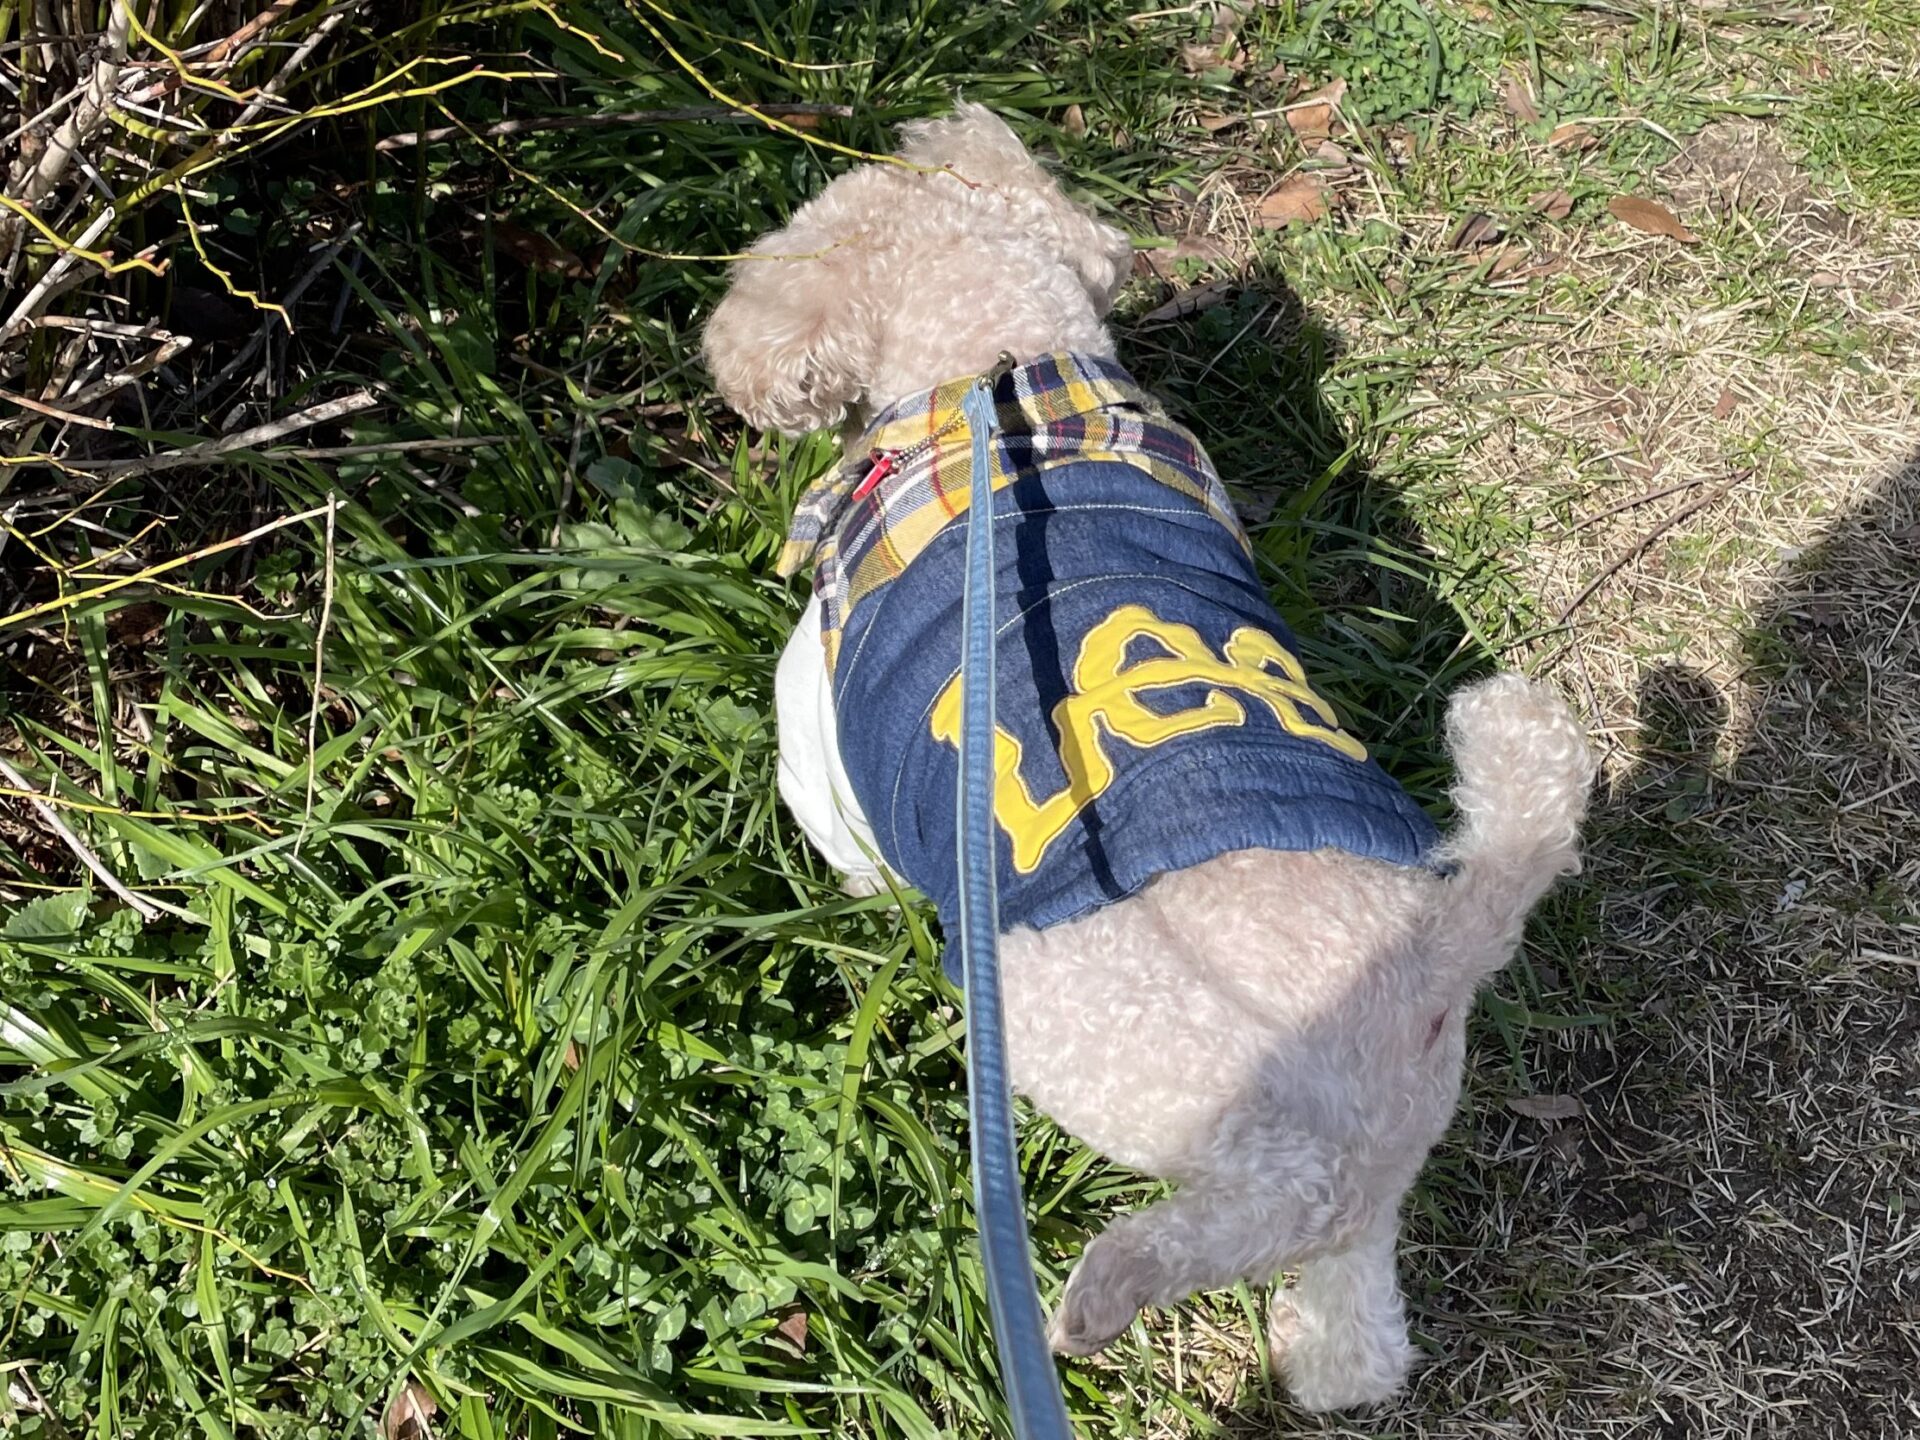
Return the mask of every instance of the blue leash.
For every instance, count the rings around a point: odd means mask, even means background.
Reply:
[[[959,935],[966,995],[972,1157],[976,1206],[989,1304],[1003,1380],[1018,1440],[1073,1440],[1044,1328],[1025,1223],[1007,1064],[997,951],[998,911],[994,801],[995,571],[989,448],[996,417],[993,384],[1013,362],[1003,355],[1000,366],[974,383],[962,403],[972,440],[963,616],[962,711],[958,798],[958,862],[961,892]]]

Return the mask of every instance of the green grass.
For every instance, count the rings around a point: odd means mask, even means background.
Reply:
[[[1083,195],[1141,233],[1178,229],[1224,175],[1253,195],[1303,157],[1289,136],[1208,138],[1196,116],[1271,107],[1288,81],[1346,80],[1382,206],[1292,234],[1258,234],[1224,267],[1245,281],[1231,301],[1175,327],[1134,326],[1165,293],[1144,286],[1122,305],[1125,358],[1197,429],[1234,483],[1270,504],[1254,535],[1264,573],[1336,697],[1399,776],[1438,805],[1447,775],[1434,736],[1444,693],[1544,626],[1514,559],[1565,516],[1516,509],[1474,464],[1497,419],[1459,424],[1443,395],[1520,347],[1550,343],[1608,295],[1605,277],[1563,275],[1504,290],[1422,218],[1486,210],[1531,250],[1617,239],[1603,208],[1712,120],[1776,108],[1744,68],[1703,65],[1703,35],[1669,7],[1271,5],[1248,18],[1234,63],[1182,65],[1205,19],[1116,3],[728,5],[683,15],[613,2],[564,8],[416,5],[380,34],[354,15],[296,98],[312,116],[274,151],[237,153],[191,180],[204,246],[238,286],[283,295],[317,243],[360,227],[303,301],[265,389],[153,387],[107,453],[142,453],[372,384],[381,402],[336,441],[391,449],[347,458],[263,452],[111,486],[80,518],[31,509],[4,557],[26,605],[73,592],[129,536],[144,564],[337,500],[265,545],[1,628],[10,757],[124,880],[173,909],[147,925],[86,878],[25,807],[0,835],[0,1196],[0,1430],[41,1437],[364,1435],[409,1380],[437,1404],[436,1433],[479,1439],[816,1433],[915,1437],[998,1434],[1003,1418],[972,1240],[960,1018],[928,915],[843,899],[773,801],[770,675],[801,596],[770,576],[787,509],[833,448],[746,436],[713,405],[693,350],[729,254],[818,190],[849,158],[792,136],[728,122],[555,130],[376,151],[396,131],[713,103],[702,82],[756,102],[852,105],[806,135],[860,151],[962,90],[1007,112]],[[1074,1419],[1089,1436],[1205,1428],[1265,1399],[1256,1367],[1225,1402],[1176,1382],[1159,1347],[1129,1341],[1113,1368],[1064,1370]],[[1033,1120],[1023,1134],[1042,1288],[1051,1299],[1086,1234],[1152,1191]],[[1534,1084],[1560,1035],[1632,1009],[1634,982],[1558,987],[1528,961],[1488,1010],[1486,1070]],[[94,278],[67,312],[179,317],[225,288],[184,240],[181,202],[163,189],[122,216],[116,246],[158,245],[172,275]],[[1810,154],[1886,205],[1911,196],[1911,154],[1853,117],[1902,114],[1896,88],[1836,87],[1799,133]],[[338,99],[424,54],[533,72],[336,115]],[[1416,1203],[1417,1234],[1463,1245],[1496,1178],[1454,1152]],[[1598,927],[1592,907],[1559,903],[1535,959],[1569,972]],[[52,383],[60,358],[47,333],[17,349],[16,391]],[[1794,337],[1809,307],[1777,277],[1752,288]],[[1502,78],[1527,75],[1541,119],[1500,119]],[[1578,207],[1563,226],[1530,215],[1528,195],[1565,185]],[[233,342],[207,341],[180,365],[195,385],[220,368]],[[1577,1291],[1578,1277],[1544,1265],[1529,1306]],[[1556,124],[1592,122],[1591,151],[1549,149]],[[1244,1334],[1257,1307],[1243,1294],[1209,1312]],[[14,496],[54,483],[48,466],[15,466]],[[1729,277],[1763,263],[1724,234]],[[0,42],[18,34],[20,6],[0,4]],[[219,37],[169,29],[176,49]]]
[[[1865,210],[1903,217],[1920,216],[1920,127],[1914,120],[1920,104],[1920,83],[1863,75],[1842,77],[1820,90],[1795,118],[1793,127],[1808,162]]]

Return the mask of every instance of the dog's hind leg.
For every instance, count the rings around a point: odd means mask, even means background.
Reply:
[[[1225,1287],[1242,1280],[1265,1283],[1285,1264],[1345,1243],[1363,1227],[1367,1204],[1336,1171],[1336,1150],[1325,1141],[1276,1122],[1270,1100],[1242,1101],[1212,1139],[1210,1163],[1170,1198],[1117,1219],[1087,1246],[1069,1281],[1050,1331],[1054,1348],[1068,1354],[1093,1354],[1121,1335],[1141,1308],[1176,1304],[1194,1292]]]
[[[1283,1370],[1293,1400],[1305,1410],[1320,1411],[1350,1408],[1388,1399],[1402,1387],[1415,1355],[1407,1334],[1405,1310],[1395,1271],[1398,1208],[1382,1212],[1355,1245],[1302,1262],[1294,1284],[1275,1290],[1269,1312],[1269,1347],[1275,1363]]]

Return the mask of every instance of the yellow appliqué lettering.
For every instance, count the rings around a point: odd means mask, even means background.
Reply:
[[[1290,735],[1321,741],[1357,762],[1367,759],[1365,746],[1341,730],[1331,707],[1312,690],[1297,659],[1268,634],[1252,626],[1236,629],[1218,657],[1193,627],[1161,620],[1142,605],[1122,605],[1084,635],[1073,669],[1070,693],[1055,706],[1052,717],[1061,741],[1060,761],[1068,779],[1064,789],[1037,801],[1021,773],[1022,743],[1004,728],[995,727],[996,818],[1011,840],[1015,869],[1024,874],[1036,870],[1049,846],[1083,809],[1111,786],[1115,772],[1105,746],[1111,738],[1145,750],[1211,728],[1245,724],[1246,709],[1231,691],[1267,706]],[[957,673],[942,690],[931,714],[934,739],[958,747],[961,709],[961,680]],[[1148,707],[1144,697],[1155,691],[1194,685],[1211,686],[1201,704],[1163,714]],[[1128,650],[1138,641],[1152,641],[1163,653],[1128,661]]]

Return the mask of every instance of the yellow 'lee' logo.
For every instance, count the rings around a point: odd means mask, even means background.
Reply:
[[[1086,633],[1073,668],[1071,692],[1054,707],[1053,722],[1062,739],[1061,763],[1068,779],[1064,789],[1037,801],[1021,775],[1022,745],[1007,729],[995,727],[995,816],[1011,839],[1015,869],[1024,874],[1036,870],[1050,844],[1112,783],[1115,771],[1104,746],[1108,736],[1143,749],[1212,728],[1244,725],[1247,711],[1231,690],[1267,706],[1289,734],[1323,742],[1358,762],[1367,759],[1365,747],[1340,729],[1331,707],[1312,690],[1297,659],[1268,634],[1251,626],[1234,631],[1218,658],[1193,627],[1161,620],[1143,606],[1126,604]],[[956,673],[937,698],[930,721],[934,739],[958,747],[962,688]],[[1211,686],[1200,705],[1164,713],[1148,708],[1144,697],[1154,691],[1193,685]],[[1128,648],[1141,639],[1156,643],[1164,653],[1128,662]]]

